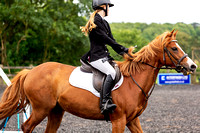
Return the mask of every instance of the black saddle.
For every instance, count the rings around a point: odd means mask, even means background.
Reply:
[[[81,65],[80,69],[82,72],[89,73],[93,73],[93,85],[95,89],[99,92],[101,92],[102,87],[106,76],[106,74],[105,74],[91,66],[90,64],[81,60],[80,59]],[[119,81],[121,77],[121,73],[119,69],[119,68],[115,62],[111,61],[108,62],[112,65],[116,72],[115,83],[115,84]]]

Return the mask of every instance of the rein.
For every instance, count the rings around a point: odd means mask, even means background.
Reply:
[[[155,87],[156,80],[155,76],[156,78],[155,74],[154,72],[154,83],[151,89],[149,90],[151,90],[150,93],[146,94],[142,88],[134,79],[130,73],[130,76],[133,81],[140,89],[145,97],[145,102],[141,110],[136,114],[135,118],[139,116],[140,114],[144,109],[146,105],[148,100],[152,93]]]
[[[147,63],[143,62],[141,62],[141,63],[149,66],[155,69],[174,69],[179,73],[184,69],[180,64],[183,60],[185,58],[189,55],[185,54],[179,59],[177,59],[166,47],[164,43],[163,56],[163,60],[165,63],[164,67],[156,67]],[[151,89],[150,88],[150,93],[146,94],[142,88],[134,79],[130,73],[130,76],[133,81],[140,89],[145,97],[145,102],[141,110],[136,114],[135,118],[139,116],[140,114],[144,109],[146,105],[148,100],[152,93],[155,87],[156,81],[156,75],[154,72],[154,83]],[[167,55],[172,62],[174,64],[175,68],[167,66],[166,64],[166,60],[165,53],[167,53]],[[173,40],[170,42],[177,42],[177,40]],[[173,58],[177,63],[177,64],[171,59]],[[131,55],[129,54],[127,55],[131,57]]]

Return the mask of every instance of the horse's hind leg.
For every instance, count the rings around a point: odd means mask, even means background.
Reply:
[[[47,127],[45,133],[56,133],[56,132],[59,127],[62,120],[63,114],[64,114],[64,110],[60,107],[61,106],[57,104],[55,108],[52,109],[48,116],[48,120]]]
[[[23,132],[26,133],[31,133],[36,126],[48,115],[46,110],[38,110],[37,108],[37,110],[33,108],[33,109],[30,116],[26,122],[22,124],[22,125],[21,127]]]

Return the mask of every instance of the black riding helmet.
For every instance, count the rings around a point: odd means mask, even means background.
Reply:
[[[107,6],[106,7],[106,9],[104,9],[101,7],[99,6],[103,5],[110,5],[108,6],[111,7],[115,5],[111,3],[110,0],[93,0],[92,7],[94,10],[100,9],[104,10],[105,14],[106,17],[107,15]]]

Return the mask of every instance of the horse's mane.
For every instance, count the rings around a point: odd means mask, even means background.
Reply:
[[[144,70],[143,64],[140,62],[145,62],[145,63],[149,62],[152,58],[156,57],[157,53],[163,51],[164,44],[167,44],[172,38],[172,37],[174,30],[171,32],[166,32],[158,36],[152,41],[147,45],[142,48],[141,50],[136,53],[133,54],[134,48],[135,47],[130,47],[128,53],[129,54],[124,54],[124,61],[120,62],[117,62],[118,66],[119,66],[120,70],[124,76],[136,75],[135,74],[137,70],[139,73]],[[175,33],[173,34],[175,34],[174,36],[177,34]]]

